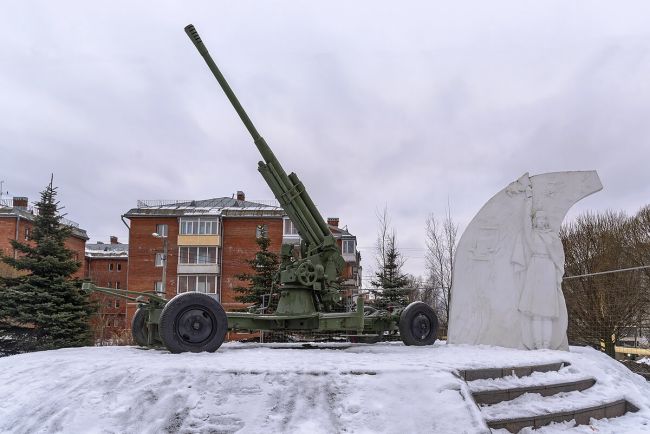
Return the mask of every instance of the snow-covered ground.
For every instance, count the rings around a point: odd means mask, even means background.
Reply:
[[[564,361],[572,364],[556,374],[562,379],[593,377],[598,381],[588,397],[590,403],[610,401],[624,397],[639,408],[639,412],[608,420],[592,421],[592,426],[573,427],[568,423],[546,427],[537,432],[633,433],[650,431],[650,386],[645,381],[605,355],[591,349],[572,347],[570,352],[548,351],[523,351],[484,346],[477,347],[439,343],[432,347],[407,347],[399,343],[368,345],[319,344],[306,349],[300,344],[252,344],[226,343],[215,353],[173,355],[164,351],[139,349],[135,347],[106,347],[67,349],[0,358],[0,432],[24,433],[227,433],[288,432],[311,433],[479,433],[488,431],[481,413],[470,398],[470,386],[454,374],[458,369],[528,365]],[[527,393],[514,404],[501,403],[497,413],[507,416],[540,404]],[[576,400],[569,394],[566,398],[552,397],[553,408],[573,408]],[[481,382],[473,382],[472,388],[481,389]],[[523,381],[535,384],[535,375]],[[516,381],[505,377],[501,382]]]

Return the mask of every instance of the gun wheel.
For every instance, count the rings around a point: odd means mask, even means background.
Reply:
[[[432,345],[436,340],[438,328],[438,320],[436,315],[432,308],[423,302],[413,302],[406,307],[402,312],[400,316],[399,325],[400,336],[405,345],[412,345],[417,346]]]
[[[136,310],[136,311],[134,316],[132,320],[131,328],[132,336],[137,346],[148,346],[148,328],[146,323],[147,319],[147,312],[145,308],[140,308]]]
[[[205,294],[193,292],[188,292],[176,296],[165,305],[160,318],[160,336],[163,343],[168,350],[173,353],[192,352],[214,352],[220,347],[224,340],[227,329],[227,316],[221,305],[213,298]]]

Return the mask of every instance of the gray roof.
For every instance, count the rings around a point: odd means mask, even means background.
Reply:
[[[117,244],[94,243],[90,244],[86,244],[85,251],[85,257],[102,258],[102,257],[109,258],[128,258],[128,244],[117,243]]]
[[[197,215],[226,215],[231,216],[254,215],[273,215],[275,216],[284,215],[284,211],[281,207],[277,206],[225,197],[200,200],[185,200],[181,201],[171,200],[138,200],[137,207],[128,211],[125,215],[126,217],[151,216],[174,216]]]
[[[33,222],[36,216],[32,208],[24,209],[13,207],[0,206],[0,217],[4,217],[17,218],[19,217]],[[72,235],[85,240],[89,240],[86,230],[79,228],[79,225],[75,222],[72,221],[65,218],[61,218],[61,224],[69,226],[72,230]]]

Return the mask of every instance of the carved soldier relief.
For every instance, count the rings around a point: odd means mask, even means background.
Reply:
[[[567,312],[561,285],[564,268],[564,252],[558,233],[563,219],[570,207],[579,200],[603,188],[595,171],[547,173],[530,177],[525,174],[502,190],[489,200],[470,223],[460,239],[455,260],[450,312],[449,343],[486,344],[518,348],[536,349],[541,348],[568,349],[566,334]]]

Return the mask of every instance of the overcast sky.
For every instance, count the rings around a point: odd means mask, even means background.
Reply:
[[[364,275],[372,274],[377,210],[387,206],[409,273],[424,275],[424,222],[428,213],[443,214],[449,200],[453,216],[463,229],[488,198],[523,173],[597,169],[605,189],[579,203],[568,217],[585,210],[622,209],[632,213],[650,200],[650,2],[572,1],[364,1],[237,1],[150,2],[116,1],[3,2],[0,11],[0,178],[11,195],[24,195],[35,201],[53,171],[67,216],[87,230],[92,242],[116,235],[126,242],[128,231],[119,218],[140,199],[200,199],[229,196],[242,189],[248,199],[272,199],[272,194],[256,169],[259,156],[247,132],[182,28],[193,22],[252,119],[286,169],[298,173],[324,217],[336,216],[356,235],[363,255]]]

